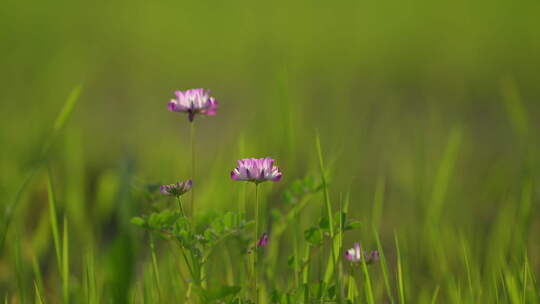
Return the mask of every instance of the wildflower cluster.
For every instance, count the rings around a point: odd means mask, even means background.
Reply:
[[[285,191],[284,197],[285,201],[291,203],[292,209],[285,215],[280,215],[278,210],[274,212],[274,241],[271,241],[271,235],[267,232],[260,234],[259,185],[267,181],[278,182],[282,179],[282,172],[271,157],[264,158],[246,158],[238,160],[237,165],[229,174],[233,181],[244,181],[253,183],[255,192],[254,219],[247,222],[244,214],[228,212],[223,216],[217,216],[196,223],[193,214],[193,203],[194,199],[192,179],[159,186],[159,191],[163,197],[176,197],[179,210],[165,210],[154,212],[148,215],[133,218],[132,223],[160,235],[169,240],[179,243],[185,263],[190,271],[191,279],[189,284],[194,284],[197,291],[204,291],[207,284],[205,266],[213,250],[225,239],[232,236],[237,237],[241,245],[246,236],[242,232],[253,223],[255,227],[252,238],[248,240],[245,252],[250,253],[252,266],[248,273],[253,283],[251,300],[257,303],[260,297],[258,284],[260,273],[259,255],[268,250],[268,259],[276,261],[277,240],[283,233],[289,224],[295,224],[299,213],[306,205],[308,196],[326,188],[325,178],[319,183],[312,178],[295,181],[289,189]],[[176,98],[169,101],[168,111],[186,113],[191,126],[192,178],[195,176],[194,119],[196,115],[216,116],[218,103],[206,89],[192,89],[185,91],[175,91]],[[346,212],[342,211],[335,215],[330,214],[320,219],[319,225],[306,230],[304,234],[310,252],[327,242],[335,245],[336,231],[342,233],[358,226],[358,222],[348,221]],[[363,260],[369,265],[379,259],[377,251],[365,252],[357,242],[354,247],[345,252],[345,259],[355,264]],[[236,303],[253,303],[243,301],[240,294],[241,288],[228,287],[224,296],[219,296],[222,302],[225,298],[236,299]],[[303,297],[303,303],[309,302],[310,297],[307,291],[295,291],[281,296],[275,290],[272,298],[286,297],[288,299]],[[304,267],[310,263],[310,254],[301,262],[296,256],[292,259],[295,275],[298,281],[298,273],[307,271]],[[182,196],[191,191],[191,216],[184,212]],[[340,295],[322,292],[319,299],[334,300]],[[200,292],[200,302],[207,302],[218,298],[209,298],[208,293]],[[269,280],[273,277],[272,270],[267,270],[266,275]],[[189,288],[185,299],[189,299],[191,288]],[[339,218],[339,221],[332,221],[332,218]]]

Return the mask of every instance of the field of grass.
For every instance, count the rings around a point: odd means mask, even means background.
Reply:
[[[538,3],[409,2],[390,3],[298,1],[257,2],[166,1],[162,3],[116,1],[88,3],[64,1],[27,3],[7,0],[0,9],[0,85],[0,303],[467,303],[540,303],[540,208],[540,23]],[[219,102],[216,116],[197,115],[191,124],[184,113],[166,111],[175,90],[206,87]],[[238,159],[272,157],[283,174],[281,181],[256,184],[230,179]],[[193,188],[179,199],[161,194],[158,186],[193,179]],[[359,242],[365,252],[378,251],[380,259],[348,262],[344,252]],[[262,233],[268,233],[268,245],[255,246]]]

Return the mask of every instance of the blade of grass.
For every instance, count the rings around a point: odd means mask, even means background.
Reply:
[[[24,275],[23,262],[21,261],[20,242],[19,235],[17,234],[15,241],[14,247],[15,251],[15,265],[17,285],[19,294],[19,303],[24,304],[26,299],[25,297],[26,293],[26,289],[24,284],[25,280],[24,279]]]
[[[98,303],[97,286],[96,276],[95,271],[95,263],[92,249],[86,251],[88,252],[84,260],[85,262],[85,268],[86,288],[85,286],[86,292],[87,300],[89,304]]]
[[[376,188],[373,201],[372,218],[373,225],[378,229],[380,228],[381,219],[383,207],[384,200],[385,184],[385,178],[383,177],[379,177],[377,181]]]
[[[70,93],[61,110],[59,114],[56,118],[53,127],[52,133],[45,144],[42,151],[42,155],[45,156],[47,155],[54,141],[60,132],[64,127],[66,123],[71,115],[76,104],[79,99],[80,94],[82,86],[76,86]]]
[[[370,277],[369,273],[365,259],[365,257],[361,257],[362,264],[362,268],[364,275],[364,288],[366,296],[366,300],[368,304],[375,304],[373,294]]]
[[[311,251],[312,248],[310,244],[307,244],[305,248],[304,260],[303,261],[304,264],[302,273],[303,277],[304,299],[304,303],[308,303],[309,299],[310,292],[308,284],[309,280],[310,261],[310,257]]]
[[[38,262],[36,257],[35,254],[32,254],[32,264],[34,275],[34,284],[37,289],[38,292],[42,290],[43,290],[43,283],[42,274],[39,266],[39,262]]]
[[[519,289],[517,285],[516,279],[512,273],[509,272],[511,271],[506,271],[504,277],[506,284],[507,291],[510,298],[510,302],[514,304],[518,304],[521,302],[519,296]]]
[[[337,252],[342,252],[343,248],[343,241],[344,233],[343,228],[345,224],[347,213],[348,215],[348,209],[350,197],[350,192],[348,192],[345,197],[345,199],[343,202],[341,195],[339,201],[339,220],[338,243],[338,247]],[[338,269],[337,274],[340,285],[336,286],[337,290],[338,298],[340,301],[344,296],[343,286],[341,284],[341,278],[343,278],[343,265],[340,259],[337,262]]]
[[[524,262],[522,276],[522,298],[521,296],[522,302],[520,303],[525,304],[526,302],[527,297],[528,277],[528,266],[527,255],[525,252],[524,258]]]
[[[398,283],[399,303],[401,304],[405,304],[405,293],[404,288],[403,273],[401,256],[398,237],[396,232],[394,235],[396,249],[397,257],[397,277]]]
[[[540,303],[540,290],[537,283],[536,279],[532,270],[529,262],[528,257],[526,257],[526,264],[530,266],[527,267],[528,271],[528,277],[529,277],[531,281],[531,285],[533,286],[535,303]]]
[[[330,237],[331,241],[330,245],[331,247],[331,263],[328,264],[324,278],[324,283],[325,281],[327,287],[328,285],[333,273],[337,262],[337,258],[336,247],[339,246],[339,240],[337,246],[336,246],[335,242],[335,236],[333,215],[328,186],[325,174],[325,170],[321,147],[319,135],[317,133],[316,140],[316,146],[319,163],[319,166],[324,197],[324,201],[326,206],[328,216]],[[340,284],[338,276],[334,276],[336,283],[337,288]]]
[[[501,79],[500,84],[502,98],[507,111],[511,121],[512,125],[516,132],[520,136],[526,136],[529,128],[529,123],[526,110],[522,102],[519,90],[516,83],[514,79],[508,77]]]
[[[1,223],[3,223],[0,232],[0,252],[2,252],[4,248],[6,236],[16,208],[26,188],[31,181],[43,162],[47,157],[50,149],[55,140],[65,125],[74,108],[74,107],[80,96],[81,86],[78,86],[71,91],[54,123],[52,132],[44,143],[38,158],[39,162],[29,170],[27,175],[19,187],[12,201],[8,203],[3,214]]]
[[[351,273],[349,275],[348,281],[347,300],[351,303],[355,303],[358,296],[357,284],[355,279],[354,276],[354,268],[352,265],[350,268]]]
[[[324,197],[324,201],[326,206],[328,216],[329,224],[329,229],[331,238],[335,237],[334,236],[334,228],[332,210],[329,193],[328,191],[327,182],[325,175],[325,171],[322,153],[319,135],[316,135],[316,144],[319,166]]]
[[[68,222],[66,217],[64,217],[63,224],[63,236],[62,238],[63,242],[62,249],[62,280],[63,300],[65,304],[69,303],[69,264],[69,241]]]
[[[387,263],[385,253],[380,241],[379,235],[375,227],[374,230],[374,234],[378,250],[380,257],[380,264],[383,275],[384,285],[385,283],[386,292],[391,304],[394,304],[395,302],[390,285],[390,280],[389,280]]]
[[[34,279],[34,286],[36,297],[36,302],[40,304],[45,304],[45,302],[38,286],[38,285]]]
[[[466,268],[469,291],[471,299],[474,299],[474,291],[473,287],[471,269],[469,260],[469,256],[467,246],[463,237],[462,238],[462,247],[464,260]]]
[[[54,245],[58,268],[61,273],[61,249],[59,233],[58,227],[56,205],[56,197],[53,184],[52,175],[51,169],[49,167],[48,172],[48,193],[49,207],[50,221],[53,238]]]
[[[461,127],[455,127],[450,133],[443,157],[438,170],[432,192],[428,212],[428,220],[431,226],[435,223],[439,223],[440,216],[442,211],[444,201],[449,183],[457,157],[457,156],[462,139],[462,131]],[[433,231],[433,229],[429,229],[428,231]]]
[[[295,287],[299,287],[299,262],[298,264],[299,258],[299,248],[298,241],[299,237],[298,236],[300,228],[298,223],[300,221],[298,213],[295,208],[294,212],[295,224],[294,226],[293,224],[293,243],[294,265],[294,281]]]
[[[440,289],[440,286],[438,285],[435,290],[432,297],[431,302],[431,304],[436,304]]]
[[[161,285],[157,260],[155,252],[155,246],[153,238],[151,234],[150,235],[150,244],[152,260],[152,266],[156,287],[158,291],[158,298],[160,302],[162,298],[162,296],[161,289],[162,291]]]

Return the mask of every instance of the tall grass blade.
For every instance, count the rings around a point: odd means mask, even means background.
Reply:
[[[436,304],[440,289],[440,286],[437,286],[434,292],[431,300],[431,304]]]
[[[26,291],[25,280],[24,275],[25,271],[23,267],[23,263],[20,250],[21,250],[20,245],[20,240],[18,235],[17,234],[15,241],[14,247],[15,251],[15,266],[17,286],[19,295],[19,303],[24,304],[26,301],[26,296],[27,292]]]
[[[385,181],[384,177],[380,177],[377,181],[376,188],[373,201],[372,218],[373,226],[378,229],[380,229],[381,220],[383,208],[384,199],[385,185]]]
[[[396,250],[397,258],[397,275],[398,285],[399,303],[404,304],[406,303],[405,300],[404,279],[403,278],[403,269],[401,256],[398,237],[396,233],[394,234]]]
[[[527,135],[529,127],[529,123],[526,110],[523,104],[518,87],[514,79],[508,77],[501,79],[500,84],[501,92],[503,99],[503,101],[511,121],[513,127],[517,134],[523,137]]]
[[[41,292],[40,291],[40,287],[39,289],[38,285],[36,281],[34,281],[34,286],[36,297],[36,303],[41,304],[45,304],[45,302]]]
[[[316,137],[316,146],[319,164],[320,173],[324,196],[324,201],[326,206],[328,218],[330,235],[331,243],[331,259],[327,265],[326,272],[324,277],[324,281],[327,286],[334,272],[335,266],[337,262],[337,258],[336,247],[339,246],[339,240],[335,239],[333,212],[329,194],[325,171],[324,163],[322,153],[319,134]],[[336,281],[336,287],[339,286],[339,278],[336,276],[334,276]]]
[[[63,239],[62,248],[62,280],[63,300],[65,304],[69,303],[70,290],[69,281],[69,274],[70,276],[69,269],[69,240],[68,223],[67,218],[64,217],[63,224],[63,232],[62,241]]]
[[[379,235],[376,228],[374,228],[374,234],[377,246],[377,249],[379,253],[380,257],[380,264],[383,276],[383,279],[387,295],[389,300],[391,304],[395,303],[394,297],[392,291],[388,274],[388,269],[387,262],[383,247],[382,246],[380,240]]]
[[[85,266],[85,276],[86,286],[85,286],[87,301],[90,304],[98,303],[97,287],[95,267],[95,263],[93,254],[93,250],[86,250],[89,252],[86,256],[84,260]]]
[[[155,246],[154,241],[152,236],[150,234],[150,243],[152,262],[152,266],[154,277],[155,282],[158,293],[159,298],[161,301],[162,289],[160,279],[159,269],[158,266],[157,259],[155,251]]]
[[[43,145],[40,155],[38,159],[41,161],[45,160],[52,145],[69,118],[79,97],[81,89],[81,86],[74,88],[65,102],[61,110],[54,123],[52,132]],[[3,213],[0,229],[0,252],[2,252],[5,244],[5,241],[8,230],[13,217],[14,212],[26,188],[37,172],[42,162],[38,162],[38,164],[32,167],[19,187],[12,201],[8,203]]]
[[[57,218],[56,197],[54,190],[54,188],[51,169],[49,167],[48,172],[48,190],[49,210],[51,229],[52,233],[55,252],[57,261],[57,265],[61,274],[61,253],[62,247],[61,249]]]
[[[529,266],[527,258],[527,254],[525,254],[524,257],[524,262],[522,274],[522,294],[521,298],[522,302],[520,303],[525,304],[526,302],[527,297],[528,277],[528,266]]]
[[[361,260],[362,268],[364,276],[364,288],[366,296],[366,300],[368,304],[375,304],[374,300],[370,277],[366,262],[364,257],[362,257]]]
[[[446,146],[445,151],[436,176],[431,196],[428,213],[428,221],[433,227],[433,223],[438,223],[439,221],[443,206],[444,201],[449,183],[457,157],[462,138],[462,129],[459,127],[455,127],[451,132]]]
[[[469,291],[469,294],[472,300],[474,297],[474,291],[472,279],[471,268],[469,260],[469,256],[467,246],[464,239],[462,239],[462,248],[464,260],[466,268],[467,275],[467,279]]]
[[[521,303],[519,295],[520,293],[518,288],[516,279],[513,274],[512,274],[508,271],[505,272],[504,277],[506,283],[506,287],[510,300],[511,304],[517,304]]]
[[[32,254],[32,264],[34,275],[34,284],[38,291],[43,290],[44,290],[43,286],[43,282],[42,275],[39,264],[35,255],[36,254]]]

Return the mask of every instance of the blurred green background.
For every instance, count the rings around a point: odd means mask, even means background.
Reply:
[[[384,243],[392,246],[394,230],[400,234],[410,260],[409,276],[436,283],[443,270],[436,268],[437,260],[429,261],[424,237],[427,215],[442,232],[439,236],[446,249],[460,246],[454,235],[466,235],[473,255],[480,264],[489,253],[489,245],[510,250],[518,226],[522,229],[533,269],[540,270],[540,244],[527,236],[540,228],[537,206],[540,165],[538,124],[540,120],[540,2],[490,1],[399,1],[383,2],[353,1],[91,1],[30,2],[5,0],[0,7],[0,169],[0,206],[4,210],[31,169],[69,92],[79,84],[84,88],[63,136],[53,145],[51,164],[59,194],[60,209],[69,217],[74,265],[90,245],[97,253],[113,251],[123,233],[137,239],[142,233],[128,219],[149,209],[143,203],[133,203],[123,193],[148,183],[167,183],[190,177],[189,126],[185,115],[167,112],[166,105],[175,90],[199,87],[209,88],[221,104],[216,117],[197,117],[198,175],[195,180],[198,197],[197,212],[209,210],[237,210],[240,185],[228,177],[238,157],[274,157],[285,175],[281,183],[263,188],[268,207],[281,209],[281,192],[293,179],[316,173],[315,135],[319,133],[330,170],[333,201],[350,192],[351,216],[362,220],[367,229],[347,237],[347,245],[356,240],[371,240],[371,223],[379,224]],[[46,172],[41,170],[23,193],[7,235],[6,247],[0,258],[0,296],[15,291],[12,245],[19,239],[25,261],[37,254],[46,274],[54,257],[48,228]],[[377,184],[384,184],[384,208],[379,219],[373,219],[372,201]],[[533,199],[529,209],[519,209],[525,192]],[[307,211],[315,222],[319,206]],[[501,239],[505,245],[492,245]]]

